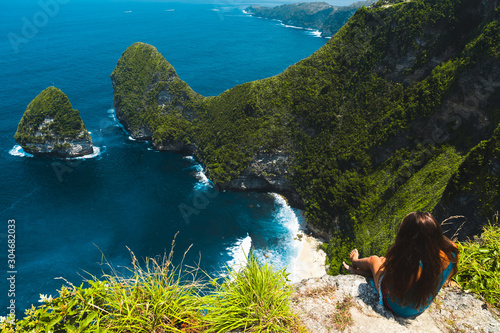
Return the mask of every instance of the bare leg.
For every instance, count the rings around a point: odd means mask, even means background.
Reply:
[[[383,272],[380,268],[385,260],[385,257],[372,256],[365,258],[359,259],[359,254],[357,249],[352,250],[350,255],[352,263],[352,267],[348,266],[347,264],[343,263],[345,268],[352,274],[356,274],[361,275],[367,277],[373,277],[375,281],[375,285],[378,290],[380,277]]]
[[[344,261],[343,264],[346,270],[348,270],[350,274],[354,274],[361,275],[367,277],[371,277],[372,275],[371,271],[365,267],[364,269],[363,269],[359,267],[355,264],[355,260],[358,260],[359,254],[357,249],[355,249],[351,251],[350,256],[352,264],[352,266],[347,265]]]

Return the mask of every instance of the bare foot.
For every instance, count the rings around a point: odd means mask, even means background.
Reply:
[[[344,268],[349,271],[350,274],[357,274],[357,269],[353,267],[348,265],[344,262],[343,261]]]
[[[357,249],[353,249],[350,254],[351,261],[358,260],[359,258],[359,253]]]
[[[350,254],[350,258],[352,263],[352,267],[357,269],[357,267],[354,262],[354,261],[359,259],[359,253],[357,249],[353,249]]]

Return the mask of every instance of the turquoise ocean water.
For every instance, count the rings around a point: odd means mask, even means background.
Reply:
[[[275,75],[319,49],[328,40],[316,37],[315,32],[282,26],[279,22],[250,17],[244,13],[245,3],[228,1],[221,4],[192,4],[168,2],[55,0],[27,1],[2,1],[0,16],[0,156],[0,316],[7,313],[10,302],[14,299],[18,315],[31,304],[37,304],[40,294],[54,295],[64,282],[56,277],[61,277],[77,285],[91,274],[99,276],[103,270],[102,257],[117,267],[130,265],[129,247],[138,258],[160,255],[169,250],[174,235],[178,231],[175,248],[177,262],[191,245],[183,263],[191,265],[200,262],[202,268],[213,274],[242,260],[242,250],[255,246],[258,257],[270,259],[278,268],[288,265],[293,271],[293,259],[297,256],[298,244],[293,240],[301,221],[300,212],[292,209],[278,196],[271,194],[216,192],[203,174],[203,167],[189,155],[153,151],[149,143],[131,140],[116,119],[113,108],[113,93],[109,77],[122,53],[133,43],[139,41],[153,44],[175,68],[180,77],[196,91],[206,96],[216,95],[238,84]],[[67,160],[31,157],[23,153],[12,138],[27,105],[40,92],[53,84],[67,94],[74,108],[79,110],[98,150],[96,154],[83,159]],[[180,205],[197,206],[199,213],[185,218],[179,209]],[[8,233],[15,234],[15,252],[8,252]],[[6,280],[15,276],[15,284]],[[15,295],[9,295],[13,285]]]

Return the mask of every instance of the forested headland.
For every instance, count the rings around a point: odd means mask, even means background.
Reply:
[[[292,203],[305,209],[307,224],[328,239],[327,251],[332,275],[339,273],[341,259],[347,258],[350,249],[357,246],[362,255],[383,254],[392,242],[402,217],[412,210],[433,211],[441,221],[454,214],[465,218],[450,220],[447,229],[450,236],[457,233],[460,240],[478,233],[481,227],[500,207],[500,154],[498,141],[500,133],[500,27],[498,2],[493,0],[421,0],[407,1],[391,0],[360,8],[323,48],[276,76],[236,86],[215,97],[203,97],[193,92],[155,48],[146,44],[136,43],[125,52],[113,73],[117,110],[129,110],[130,115],[119,118],[139,138],[152,139],[156,148],[175,150],[190,148],[204,165],[211,180],[220,187],[238,190],[275,190],[293,199]]]

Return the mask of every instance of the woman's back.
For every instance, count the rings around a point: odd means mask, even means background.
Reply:
[[[387,288],[382,287],[382,294],[384,299],[383,304],[390,309],[395,313],[400,316],[405,317],[409,317],[417,315],[421,313],[430,306],[435,296],[429,295],[426,303],[422,306],[417,308],[412,304],[407,304],[406,306],[400,305],[404,302],[393,300]],[[456,268],[456,263],[452,262],[445,256],[444,252],[440,252],[442,253],[442,263],[441,267],[442,271],[439,277],[438,287],[436,293],[437,294],[442,287],[453,275]],[[420,276],[422,268],[420,268],[419,273],[417,277],[417,282]],[[414,292],[410,286],[409,293]]]
[[[380,282],[382,293],[386,300],[388,307],[401,316],[410,316],[421,312],[428,307],[443,285],[456,271],[456,264],[458,260],[458,250],[455,244],[443,235],[440,225],[430,213],[415,212],[407,215],[403,220],[400,227],[394,244],[388,251],[381,269],[383,273],[383,278]]]
[[[380,302],[400,316],[409,317],[423,312],[430,304],[445,282],[450,279],[456,272],[456,265],[458,261],[458,250],[455,244],[443,235],[440,225],[430,213],[414,212],[407,215],[402,221],[396,236],[395,242],[387,252],[386,257],[372,256],[360,259],[357,249],[352,250],[350,255],[352,266],[343,263],[344,267],[351,273],[373,278],[373,285],[380,296]]]

